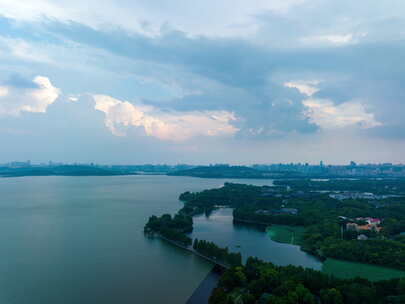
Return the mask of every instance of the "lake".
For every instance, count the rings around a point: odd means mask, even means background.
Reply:
[[[0,179],[0,303],[4,304],[125,303],[185,303],[212,267],[208,262],[160,240],[145,238],[142,228],[151,214],[175,213],[183,204],[178,201],[179,194],[185,191],[195,191],[222,186],[225,181],[264,185],[272,182],[264,180],[203,179],[188,177],[144,176],[76,177],[29,177]],[[231,210],[220,209],[207,218],[203,216],[196,217],[193,235],[199,238],[214,241],[235,251],[241,251],[244,256],[255,255],[282,265],[292,263],[320,269],[320,263],[307,255],[294,246],[273,242],[262,232],[254,228],[232,224]]]
[[[302,252],[299,246],[281,243],[272,241],[265,231],[265,227],[258,227],[254,225],[247,224],[233,223],[232,209],[228,208],[224,208],[215,211],[207,218],[204,214],[194,218],[194,230],[192,234],[193,238],[208,240],[212,241],[222,247],[228,246],[230,251],[241,252],[244,262],[248,256],[255,256],[261,259],[272,262],[275,264],[283,266],[291,264],[293,265],[309,267],[314,269],[321,270],[323,264],[313,256]]]

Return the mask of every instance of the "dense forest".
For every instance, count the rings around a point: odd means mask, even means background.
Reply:
[[[160,217],[155,216],[151,216],[148,221],[144,228],[145,233],[156,233],[163,237],[180,244],[184,246],[188,246],[192,244],[192,239],[185,234],[191,232],[193,228],[193,224],[192,217],[180,214],[176,214],[173,218],[170,214],[165,214]]]
[[[309,179],[279,180],[274,181],[275,185],[289,186],[295,190],[310,191],[348,191],[371,192],[375,194],[405,194],[405,179],[367,179],[363,179],[354,179],[350,180],[346,179],[314,180]]]
[[[260,195],[261,191],[261,187],[258,187],[249,185],[225,183],[224,187],[193,193],[194,192],[187,192],[180,194],[179,199],[185,203],[184,208],[180,211],[189,214],[194,213],[192,214],[202,213],[206,211],[211,211],[215,206],[222,205],[233,207],[241,206],[249,202]]]
[[[223,205],[236,206],[246,203],[245,199],[251,200],[251,199],[260,195],[262,187],[250,185],[229,183],[225,183],[223,187],[219,188],[210,189],[199,192],[187,192],[180,194],[179,198],[181,200],[194,205],[214,205],[218,203]]]
[[[348,280],[337,279],[314,270],[300,267],[290,266],[277,267],[273,264],[249,257],[245,266],[234,267],[224,273],[220,279],[217,287],[210,296],[209,304],[228,304],[235,303],[252,304],[256,303],[287,304],[386,304],[405,303],[405,279],[394,279],[386,281],[372,282],[360,278]]]
[[[231,266],[240,266],[242,263],[242,258],[240,253],[235,253],[229,252],[229,248],[222,248],[216,245],[215,243],[203,240],[194,239],[193,245],[193,249],[205,256],[215,259],[224,264]]]

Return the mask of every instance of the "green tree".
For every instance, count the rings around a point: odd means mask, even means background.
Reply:
[[[320,295],[321,300],[322,304],[343,304],[343,301],[341,293],[337,289],[333,288],[329,288],[331,289],[325,289],[321,290]]]

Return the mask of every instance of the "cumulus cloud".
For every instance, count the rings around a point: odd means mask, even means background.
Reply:
[[[320,83],[318,82],[320,81],[293,81],[284,83],[285,88],[286,87],[293,88],[297,89],[300,93],[309,96],[311,96],[320,90],[314,86]]]
[[[79,97],[74,95],[71,95],[68,97],[68,101],[72,102],[76,102],[79,101]]]
[[[225,111],[214,111],[172,112],[164,112],[154,107],[142,105],[135,105],[127,101],[123,101],[104,95],[94,95],[95,109],[105,113],[105,124],[115,136],[125,136],[127,127],[141,127],[147,136],[151,136],[162,140],[173,141],[183,141],[198,136],[231,136],[239,130],[230,123],[236,119],[233,113]]]
[[[53,86],[49,78],[42,76],[36,76],[32,81],[29,87],[19,87],[10,85],[2,86],[0,88],[0,115],[6,115],[17,116],[24,112],[41,113],[45,113],[48,106],[55,102],[60,93],[59,89]]]
[[[354,101],[347,102],[336,105],[330,100],[326,99],[317,99],[311,98],[303,101],[303,103],[306,108],[304,111],[304,115],[308,117],[311,122],[325,129],[333,129],[357,125],[364,129],[376,127],[382,125],[380,122],[375,119],[374,114],[366,111],[365,107],[362,103]]]

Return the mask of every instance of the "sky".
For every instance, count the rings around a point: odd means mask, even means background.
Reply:
[[[78,162],[93,162],[109,164],[176,163],[204,164],[215,163],[237,164],[307,162],[312,163],[346,164],[352,160],[361,163],[405,163],[405,15],[405,2],[401,0],[336,1],[320,0],[194,0],[119,1],[101,0],[0,0],[0,163],[15,160]]]

